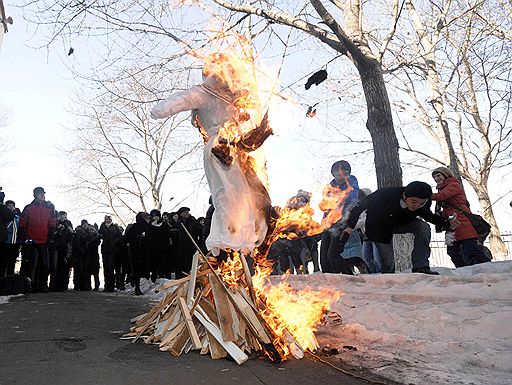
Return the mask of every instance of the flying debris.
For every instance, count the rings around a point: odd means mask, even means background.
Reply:
[[[307,117],[314,117],[316,114],[316,108],[314,108],[311,106],[309,106],[306,114]]]
[[[71,47],[68,52],[68,56],[72,54],[73,54],[74,50],[72,47]]]
[[[322,69],[316,72],[308,79],[306,84],[305,85],[305,89],[307,90],[314,84],[318,86],[322,82],[327,79],[327,71]]]

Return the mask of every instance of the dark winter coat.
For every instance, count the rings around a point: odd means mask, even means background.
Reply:
[[[72,243],[73,261],[80,262],[83,269],[84,269],[83,274],[97,274],[99,269],[99,261],[98,248],[100,240],[100,235],[94,226],[90,225],[84,226],[81,225],[76,227]]]
[[[15,242],[8,242],[8,232],[9,234],[8,226],[10,223],[12,227],[15,220],[15,213],[9,209],[6,205],[0,203],[0,243],[6,242],[9,243],[17,243]],[[19,217],[16,224],[15,222],[14,227],[19,223]],[[11,227],[11,234],[13,230]]]
[[[25,240],[32,240],[37,244],[43,244],[47,243],[50,232],[56,225],[56,220],[54,216],[54,210],[48,205],[46,201],[40,200],[35,200],[24,208],[20,220],[20,227],[23,231]]]
[[[109,227],[103,222],[100,226],[99,233],[102,237],[101,251],[102,255],[105,254],[118,254],[122,235],[123,231],[119,225],[112,223]]]
[[[151,223],[148,233],[148,238],[151,272],[159,272],[162,274],[170,265],[166,260],[170,258],[171,242],[170,238],[171,234],[171,229],[168,223],[163,221],[156,222]]]
[[[455,213],[457,218],[460,222],[460,224],[455,230],[455,238],[457,241],[474,238],[478,238],[478,234],[472,225],[469,219],[465,215],[455,208],[450,206],[451,205],[455,206],[469,213],[471,212],[463,189],[459,181],[453,177],[447,177],[441,184],[437,185],[438,193],[434,193],[431,198],[439,203],[436,206],[436,212],[440,211],[441,215],[446,218]]]
[[[195,242],[199,245],[202,235],[202,227],[194,216],[190,216],[186,219],[180,217],[178,221],[179,225],[179,249],[177,257],[177,272],[181,277],[183,273],[190,272],[193,256],[197,249],[197,248],[183,229],[182,224],[183,224],[191,235]]]
[[[390,243],[393,235],[393,227],[406,224],[412,221],[418,216],[422,218],[426,221],[432,223],[445,229],[449,229],[449,221],[438,215],[432,213],[430,208],[432,201],[430,198],[425,205],[416,211],[410,211],[407,207],[403,209],[400,203],[403,195],[404,187],[392,187],[390,188],[381,188],[376,191],[357,203],[350,211],[347,226],[353,229],[356,225],[359,217],[362,212],[366,211],[365,234],[370,241],[385,243]]]
[[[129,256],[133,270],[134,277],[142,277],[149,278],[149,247],[147,239],[147,235],[151,225],[143,218],[143,213],[138,213],[136,216],[136,222],[126,228],[125,237],[128,244]]]
[[[65,220],[59,220],[56,227],[54,232],[53,239],[54,244],[57,249],[65,249],[67,250],[69,246],[72,241],[74,234],[72,223],[67,219]]]

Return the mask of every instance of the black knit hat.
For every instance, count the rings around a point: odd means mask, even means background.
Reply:
[[[432,189],[430,185],[424,182],[418,181],[413,181],[404,188],[403,192],[406,197],[415,197],[421,199],[430,199],[432,195]]]

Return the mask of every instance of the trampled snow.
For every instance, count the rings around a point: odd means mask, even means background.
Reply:
[[[323,287],[335,288],[346,294],[330,309],[342,315],[342,323],[328,324],[318,329],[317,337],[320,345],[338,349],[340,353],[333,357],[347,364],[365,368],[377,374],[405,384],[512,384],[512,261],[487,263],[458,269],[434,268],[442,274],[438,276],[407,273],[388,275],[368,275],[352,276],[329,274],[290,277],[289,282],[295,288],[316,288]]]

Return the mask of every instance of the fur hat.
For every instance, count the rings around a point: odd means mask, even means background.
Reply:
[[[432,175],[436,174],[434,173],[439,173],[443,175],[446,178],[450,177],[454,177],[454,175],[453,173],[449,168],[445,167],[437,167],[432,171]]]

